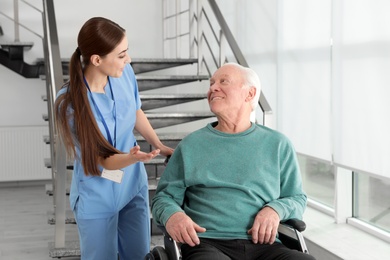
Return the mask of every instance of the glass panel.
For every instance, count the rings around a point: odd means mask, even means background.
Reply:
[[[354,217],[387,231],[390,231],[390,180],[385,180],[373,177],[366,174],[358,173],[354,173],[354,210],[353,215]]]
[[[321,161],[302,155],[298,154],[298,159],[302,175],[303,187],[307,195],[311,199],[315,200],[329,207],[334,208],[334,198],[335,180],[334,167],[329,163]]]

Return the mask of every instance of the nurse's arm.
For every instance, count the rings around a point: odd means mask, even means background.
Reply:
[[[140,147],[138,145],[130,149],[130,153],[116,154],[106,158],[100,158],[99,161],[100,165],[105,169],[110,170],[118,170],[140,161],[143,162],[147,162],[149,161],[158,155],[160,151],[157,149],[147,153],[140,151]]]
[[[136,112],[136,118],[135,129],[144,137],[146,141],[154,147],[160,150],[162,155],[167,156],[172,154],[173,153],[173,149],[169,147],[164,145],[161,141],[152,127],[148,119],[142,109],[138,109]]]

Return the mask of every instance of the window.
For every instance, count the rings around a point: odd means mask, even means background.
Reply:
[[[354,177],[353,215],[354,217],[386,231],[390,232],[390,181],[379,178],[376,178],[366,174],[354,172]]]
[[[298,159],[302,175],[303,187],[308,197],[329,207],[334,208],[334,200],[335,180],[334,167],[329,163],[311,158],[310,157],[298,154]]]

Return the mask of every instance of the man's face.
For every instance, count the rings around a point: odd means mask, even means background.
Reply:
[[[227,116],[231,117],[239,115],[239,113],[249,105],[246,101],[250,88],[245,86],[243,77],[242,73],[239,68],[238,68],[233,65],[224,65],[216,71],[210,80],[210,87],[207,94],[209,106],[211,111],[218,116]]]

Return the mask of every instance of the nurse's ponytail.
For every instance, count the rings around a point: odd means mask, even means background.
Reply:
[[[125,37],[125,30],[115,23],[105,18],[97,17],[89,20],[84,24],[79,33],[78,40],[78,46],[71,57],[69,65],[69,72],[70,80],[63,86],[68,89],[64,94],[59,96],[55,103],[56,121],[57,129],[61,137],[66,148],[67,153],[71,157],[77,156],[75,147],[78,146],[81,152],[80,159],[86,175],[91,175],[96,176],[101,175],[98,165],[100,158],[106,158],[114,154],[121,153],[109,143],[101,133],[91,109],[87,94],[87,90],[83,78],[83,70],[90,65],[90,57],[94,54],[102,56],[106,55],[112,51]]]

